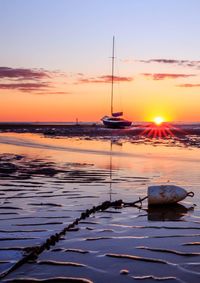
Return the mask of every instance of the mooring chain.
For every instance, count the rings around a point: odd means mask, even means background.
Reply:
[[[1,274],[0,275],[0,279],[4,278],[6,276],[10,273],[29,261],[35,261],[40,254],[45,250],[49,250],[51,246],[53,246],[69,231],[79,224],[81,220],[83,220],[89,217],[90,215],[100,211],[104,211],[107,209],[113,207],[111,208],[119,209],[123,207],[135,207],[139,209],[143,208],[142,207],[142,204],[144,200],[148,199],[148,196],[146,196],[142,198],[139,198],[139,200],[132,202],[124,202],[120,199],[112,202],[110,201],[106,201],[99,205],[95,206],[94,206],[90,209],[86,209],[85,211],[81,213],[80,217],[75,219],[72,223],[69,224],[65,227],[58,233],[56,233],[50,236],[46,239],[44,243],[39,246],[27,248],[25,248],[26,252],[23,257],[22,259],[15,263],[12,267]],[[193,197],[195,193],[191,192],[187,192],[186,196]]]
[[[54,246],[65,234],[77,225],[78,225],[80,221],[85,219],[89,217],[92,214],[94,214],[99,211],[104,211],[107,209],[112,207],[118,209],[122,208],[124,206],[134,206],[138,208],[137,203],[140,203],[142,206],[142,201],[146,199],[148,197],[143,198],[131,203],[126,203],[121,200],[122,199],[111,202],[112,201],[106,201],[101,204],[97,206],[93,206],[91,209],[87,209],[83,212],[81,213],[80,217],[75,219],[74,221],[63,228],[61,232],[57,233],[56,233],[48,238],[47,238],[45,242],[39,246],[30,248],[28,253],[24,255],[24,257],[13,265],[12,267],[4,272],[0,275],[0,279],[4,278],[6,276],[10,273],[29,261],[33,261],[36,260],[39,255],[45,250],[49,250],[50,246]]]

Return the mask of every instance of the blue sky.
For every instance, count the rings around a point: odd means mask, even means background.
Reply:
[[[115,34],[121,57],[126,58],[164,58],[162,57],[196,60],[199,58],[200,41],[199,35],[200,19],[199,15],[200,7],[200,1],[194,0],[112,0],[0,0],[0,23],[1,45],[0,61],[3,65],[56,68],[68,69],[79,67],[75,64],[83,65],[87,63],[90,64],[96,59],[109,56],[110,52],[108,48],[112,35]]]

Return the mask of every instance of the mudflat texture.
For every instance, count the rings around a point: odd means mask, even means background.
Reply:
[[[124,141],[87,140],[78,138],[49,138],[36,134],[1,133],[0,138],[1,145],[0,162],[0,272],[1,282],[110,282],[114,280],[118,282],[132,282],[136,281],[153,282],[161,281],[174,282],[198,282],[200,278],[200,243],[199,178],[200,164],[198,147],[186,147],[177,141],[176,145],[166,140],[154,140],[147,143]],[[121,199],[126,202],[134,201],[147,195],[147,186],[160,183],[177,184],[195,193],[194,198],[187,198],[178,205],[171,207],[157,207],[153,209],[149,209],[146,201],[137,207],[108,208],[104,211],[93,213],[64,234],[54,245],[51,244],[36,257],[25,261],[17,267],[16,263],[26,258],[35,247],[40,247],[51,236],[61,231],[81,215],[84,211],[100,204],[104,201]]]

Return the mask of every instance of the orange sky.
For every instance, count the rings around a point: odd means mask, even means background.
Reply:
[[[161,116],[168,121],[200,121],[199,109],[200,105],[200,63],[199,56],[200,44],[199,33],[200,19],[199,15],[200,1],[193,0],[169,1],[145,0],[136,1],[128,0],[121,1],[111,0],[107,1],[73,0],[64,1],[34,0],[23,0],[17,1],[8,0],[0,2],[0,32],[1,36],[0,69],[0,122],[11,121],[73,121],[77,118],[81,121],[99,121],[104,116],[110,114],[110,80],[111,70],[112,38],[115,34],[115,66],[114,111],[124,111],[124,117],[133,121],[151,121],[157,116]]]
[[[99,121],[102,117],[110,112],[110,77],[105,73],[95,75],[71,74],[60,72],[55,73],[51,71],[35,69],[23,69],[11,68],[6,72],[10,72],[10,76],[15,76],[17,83],[11,78],[5,78],[2,84],[5,89],[0,89],[1,110],[0,115],[0,121],[73,121],[77,118],[81,121]],[[126,75],[119,76],[119,83],[117,76],[114,88],[114,107],[116,111],[124,110],[124,116],[133,121],[151,121],[157,116],[161,116],[167,121],[199,121],[199,109],[200,101],[198,80],[200,76],[194,67],[190,68],[173,66],[169,64],[153,63],[150,64],[138,62],[128,63],[121,62],[122,68]],[[30,76],[38,76],[37,81]],[[0,73],[5,73],[5,70],[1,69]],[[22,76],[20,72],[25,72]],[[158,72],[161,68],[162,72]]]

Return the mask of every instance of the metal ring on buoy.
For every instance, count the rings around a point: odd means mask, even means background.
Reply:
[[[188,192],[187,195],[187,196],[192,197],[194,197],[194,192],[190,191],[192,192]]]

